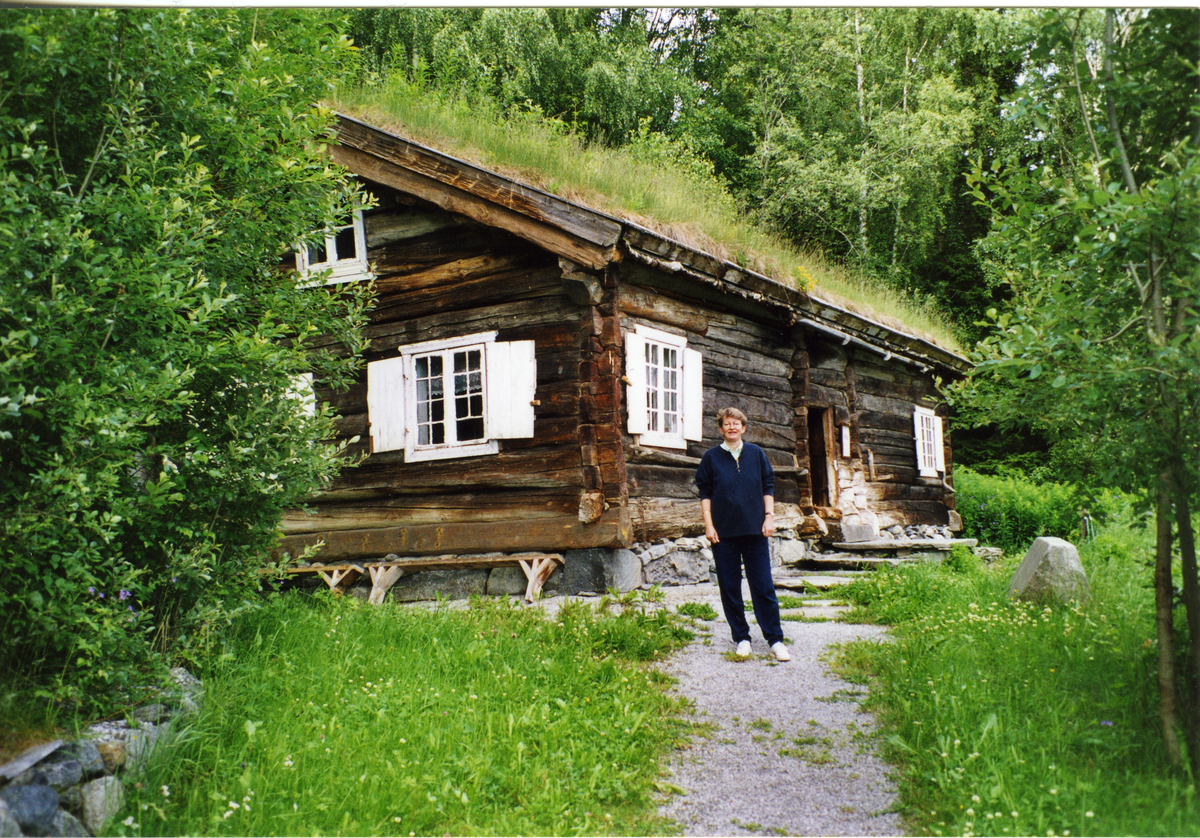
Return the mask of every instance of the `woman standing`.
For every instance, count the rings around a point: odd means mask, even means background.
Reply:
[[[741,586],[743,565],[750,590],[755,616],[766,640],[778,661],[791,660],[783,636],[770,565],[769,537],[774,535],[774,474],[763,449],[742,439],[747,426],[747,417],[741,410],[729,407],[719,410],[717,421],[724,441],[704,454],[696,473],[706,536],[711,543],[723,608],[740,658],[751,655],[750,631],[745,615]]]

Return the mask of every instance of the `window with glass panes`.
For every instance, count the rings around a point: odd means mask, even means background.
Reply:
[[[679,390],[679,348],[648,341],[645,346],[646,373],[647,419],[649,431],[670,434],[680,433]]]
[[[299,250],[297,257],[297,267],[302,274],[329,271],[327,281],[333,283],[361,280],[369,276],[366,248],[365,229],[361,212],[357,211],[348,218],[349,224],[326,232],[324,236]]]
[[[468,347],[413,357],[416,403],[417,447],[452,445],[486,439],[482,347]]]

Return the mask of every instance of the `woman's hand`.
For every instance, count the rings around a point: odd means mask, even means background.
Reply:
[[[715,527],[711,524],[706,524],[705,533],[706,537],[710,543],[718,543],[720,540]]]
[[[770,537],[774,535],[776,530],[774,516],[773,512],[768,512],[765,517],[762,530],[764,537]]]

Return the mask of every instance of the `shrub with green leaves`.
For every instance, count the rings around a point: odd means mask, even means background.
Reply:
[[[368,296],[356,291],[301,290],[294,272],[279,270],[281,254],[341,217],[358,202],[352,183],[321,154],[330,113],[314,105],[353,58],[349,44],[322,15],[292,10],[100,10],[8,11],[0,21],[0,407],[0,565],[11,582],[0,591],[0,672],[49,697],[96,704],[115,699],[112,689],[145,682],[137,670],[154,647],[191,653],[219,642],[232,614],[251,606],[257,569],[274,539],[281,510],[299,503],[336,472],[341,454],[318,440],[331,436],[332,418],[321,410],[311,416],[294,390],[297,376],[310,371],[330,386],[343,385],[352,373]],[[305,343],[317,334],[335,335],[345,345],[310,354]]]
[[[1044,535],[1076,540],[1080,531],[1080,509],[1087,505],[1084,496],[1073,484],[1037,483],[1015,474],[999,476],[981,474],[965,467],[957,467],[955,471],[956,504],[963,521],[963,536],[978,539],[985,544],[1000,547],[1009,553],[1024,553],[1035,539]]]

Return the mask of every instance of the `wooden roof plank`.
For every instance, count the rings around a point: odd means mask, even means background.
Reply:
[[[372,152],[341,144],[330,149],[333,159],[362,177],[409,193],[429,201],[445,210],[459,214],[485,225],[505,230],[541,246],[557,255],[598,270],[620,258],[615,247],[600,247],[565,232],[560,228],[531,218],[506,207],[411,170],[400,164],[380,158]]]
[[[613,247],[621,237],[622,224],[611,217],[425,147],[342,114],[338,123],[337,138],[339,144],[366,152],[433,180],[496,204],[518,214],[558,228],[584,241],[601,248]]]

